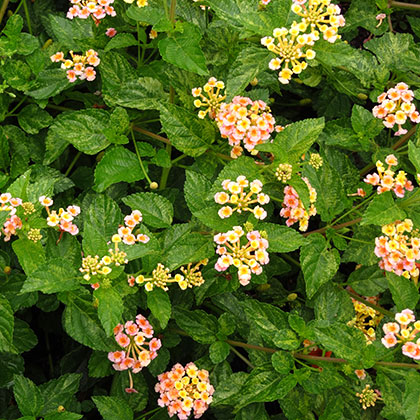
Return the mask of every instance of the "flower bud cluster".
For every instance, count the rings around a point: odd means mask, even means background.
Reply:
[[[98,57],[98,53],[92,49],[86,51],[84,55],[78,55],[73,53],[73,51],[70,51],[71,59],[64,59],[64,55],[61,51],[56,53],[50,57],[52,62],[61,62],[61,68],[67,70],[66,74],[68,79],[71,83],[75,82],[78,78],[81,80],[93,81],[96,77],[96,72],[93,68],[99,65],[100,61]]]
[[[73,5],[68,11],[66,17],[70,19],[77,17],[82,19],[86,19],[90,16],[92,16],[96,22],[104,18],[108,15],[113,17],[117,15],[114,9],[111,5],[115,0],[69,0]]]
[[[262,100],[254,101],[247,97],[235,96],[231,103],[222,103],[219,112],[216,117],[216,119],[222,138],[227,138],[230,146],[233,146],[230,157],[235,158],[241,156],[243,149],[241,146],[241,140],[247,151],[253,153],[255,146],[268,140],[275,127],[275,120],[271,113],[270,108]]]
[[[309,165],[312,166],[315,170],[319,170],[322,167],[323,163],[323,158],[317,153],[312,153],[308,162]]]
[[[36,243],[42,239],[42,235],[40,231],[40,229],[32,228],[28,231],[28,239]]]
[[[280,212],[281,217],[287,218],[286,225],[290,226],[299,221],[299,230],[306,231],[308,227],[309,217],[318,214],[314,203],[316,202],[317,196],[316,190],[310,185],[309,180],[305,177],[301,177],[308,187],[309,191],[310,207],[308,211],[305,208],[298,194],[294,188],[290,186],[286,186],[284,189],[284,200],[282,204],[283,208]]]
[[[55,211],[50,211],[49,207],[53,204],[53,200],[51,198],[44,196],[40,196],[39,201],[43,207],[44,206],[47,211],[48,216],[47,221],[48,226],[54,227],[58,227],[60,231],[64,231],[69,233],[72,235],[77,235],[79,231],[78,227],[72,222],[80,213],[80,207],[75,205],[68,206],[66,210],[62,208],[59,209],[58,213]]]
[[[419,270],[416,265],[416,260],[420,260],[420,237],[418,237],[418,231],[413,231],[413,223],[411,219],[406,219],[403,221],[398,221],[382,226],[382,233],[386,236],[375,237],[375,248],[374,252],[377,257],[382,259],[379,262],[379,267],[387,271],[392,272],[399,276],[403,276],[409,279],[412,278],[416,283],[419,275]],[[404,233],[411,233],[411,237]]]
[[[275,175],[278,180],[283,183],[285,183],[292,178],[293,169],[292,165],[285,163],[287,164],[281,163],[283,164],[279,164],[276,170]]]
[[[209,372],[203,369],[201,371],[192,361],[184,367],[178,363],[172,367],[171,371],[166,372],[158,376],[159,383],[156,384],[155,389],[160,395],[158,402],[159,406],[164,407],[166,406],[170,417],[177,415],[180,420],[187,420],[189,416],[193,413],[195,419],[200,418],[207,409],[212,400],[212,396],[214,392],[214,388],[209,381]]]
[[[154,334],[153,328],[146,318],[138,313],[135,321],[127,321],[124,325],[118,324],[114,329],[114,333],[115,339],[121,349],[113,352],[108,352],[108,358],[113,364],[113,368],[118,371],[131,370],[134,374],[140,372],[142,368],[148,366],[153,359],[157,357],[157,352],[161,347],[161,343],[160,339],[152,338]],[[130,387],[125,391],[130,392],[135,392],[130,371]]]
[[[415,360],[420,360],[420,320],[416,321],[413,311],[409,309],[405,309],[400,313],[396,313],[395,318],[396,322],[390,322],[383,325],[383,330],[385,334],[381,341],[386,348],[390,348],[399,343],[403,343],[402,352],[405,356],[412,358]]]
[[[252,212],[257,219],[264,220],[268,213],[260,206],[268,203],[271,199],[268,195],[261,192],[263,184],[260,180],[256,179],[250,183],[245,176],[238,176],[236,182],[229,179],[223,181],[222,186],[225,191],[216,193],[214,197],[216,203],[224,205],[225,204],[231,204],[232,207],[228,205],[221,208],[218,213],[221,218],[228,218],[236,211],[240,213],[247,211]],[[256,203],[260,204],[252,208],[248,206],[250,205]]]
[[[366,384],[365,388],[359,393],[356,393],[356,396],[359,397],[359,401],[362,405],[362,407],[365,411],[368,407],[374,407],[377,400],[382,400],[379,390],[374,389],[376,390],[371,389],[369,384]]]
[[[5,221],[1,230],[4,236],[4,241],[6,242],[10,240],[11,236],[16,234],[16,231],[22,229],[22,221],[19,216],[16,215],[17,208],[22,205],[22,200],[19,198],[13,198],[10,193],[4,193],[0,195],[0,211],[5,211],[9,212],[9,216],[6,221]]]
[[[224,91],[225,85],[223,81],[219,81],[214,77],[210,77],[209,81],[202,87],[192,88],[192,96],[198,99],[194,99],[194,106],[198,108],[204,107],[206,109],[198,111],[198,116],[202,119],[208,114],[211,119],[215,119],[218,112],[219,112],[220,106],[226,97],[219,92]],[[204,92],[206,96],[202,93]]]
[[[214,240],[217,245],[216,252],[219,256],[214,268],[220,272],[226,271],[231,266],[238,268],[238,278],[241,285],[246,286],[250,281],[252,272],[257,275],[262,274],[262,265],[269,263],[269,256],[267,249],[269,245],[267,239],[263,238],[263,233],[256,230],[249,232],[245,235],[244,230],[239,226],[235,226],[233,229],[225,233],[219,233],[214,236]],[[243,241],[241,246],[241,238],[246,238],[247,242]]]
[[[398,159],[392,154],[386,157],[385,161],[388,167],[385,171],[384,163],[379,160],[376,162],[377,172],[378,173],[368,174],[364,180],[364,182],[378,187],[376,192],[380,194],[387,191],[393,191],[398,198],[403,198],[405,194],[405,190],[410,191],[414,189],[412,182],[407,179],[405,172],[401,170],[397,174],[390,168],[393,166],[398,166]]]
[[[378,96],[377,100],[380,105],[375,106],[372,111],[374,116],[383,120],[383,124],[388,128],[393,128],[396,124],[398,127],[398,131],[394,133],[397,136],[407,134],[407,129],[402,128],[402,125],[409,119],[414,123],[420,123],[420,115],[415,106],[412,102],[414,97],[414,93],[406,83],[400,82],[393,88],[392,88]]]

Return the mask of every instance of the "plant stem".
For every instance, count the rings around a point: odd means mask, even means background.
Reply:
[[[339,230],[345,227],[353,225],[358,223],[362,220],[362,216],[358,218],[335,226],[326,226],[322,228],[311,231],[303,234],[304,237],[306,237],[314,233],[319,233],[323,234],[329,228],[331,228],[335,230]]]
[[[250,361],[237,350],[236,349],[234,346],[230,345],[232,352],[237,355],[240,359],[252,369],[256,368],[255,367]]]
[[[333,222],[331,225],[331,227],[335,225],[337,222],[341,220],[354,211],[358,209],[369,201],[373,199],[375,195],[371,195],[373,196],[369,197],[348,211],[334,221]]]
[[[33,35],[32,30],[31,22],[28,7],[26,1],[27,0],[23,0],[23,2],[24,10],[27,22],[28,28],[30,34]]]
[[[139,132],[148,136],[149,137],[157,140],[167,144],[171,144],[169,140],[166,138],[144,129],[133,125],[132,128],[135,131]]]
[[[371,245],[375,244],[372,242],[365,241],[357,239],[350,237],[337,233],[335,234],[340,237],[341,237],[350,241],[352,241],[366,244]]]
[[[296,266],[300,268],[301,266],[299,262],[289,255],[287,254],[282,254],[282,258],[290,262]]]
[[[0,9],[0,25],[7,9],[9,2],[9,0],[3,0],[3,2]]]
[[[137,35],[138,39],[137,52],[137,68],[139,68],[142,61],[142,49],[140,43],[140,35],[139,37],[140,25],[138,21],[137,22]]]
[[[13,116],[11,115],[23,104],[26,99],[26,97],[25,97],[23,98],[22,98],[14,108],[8,113],[7,113],[5,117]]]
[[[64,175],[67,177],[70,173],[72,169],[78,160],[82,153],[83,152],[78,151],[78,152],[74,158],[73,159],[66,171]]]
[[[389,6],[393,7],[409,9],[420,10],[420,6],[419,4],[415,4],[407,3],[396,1],[390,1],[389,4]]]
[[[139,162],[140,167],[142,171],[150,185],[152,182],[147,172],[144,167],[140,154],[138,148],[135,138],[133,128],[130,129],[131,133],[132,139],[137,157]]]
[[[139,416],[136,420],[141,420],[147,418],[145,417],[156,412],[163,409],[161,408],[163,407],[158,407],[145,413]]]

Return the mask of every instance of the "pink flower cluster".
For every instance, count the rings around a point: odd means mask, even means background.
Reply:
[[[142,213],[138,210],[134,210],[130,215],[125,216],[124,221],[125,225],[119,227],[118,231],[118,235],[120,236],[122,242],[128,245],[132,245],[137,242],[146,243],[151,239],[147,235],[143,234],[139,234],[136,236],[131,232],[142,220]],[[113,240],[115,243],[115,236]]]
[[[222,137],[228,139],[229,145],[233,147],[231,151],[231,157],[234,158],[241,156],[243,149],[240,144],[242,140],[245,149],[252,153],[256,145],[260,144],[269,139],[271,134],[275,128],[275,121],[266,103],[260,100],[254,101],[247,97],[235,96],[231,103],[221,103],[219,114],[215,117]]]
[[[410,237],[404,233],[413,231],[413,223],[409,218],[403,221],[397,221],[382,227],[382,232],[386,235],[375,238],[375,255],[380,258],[379,267],[387,271],[392,272],[399,276],[403,276],[409,279],[412,278],[416,281],[419,275],[419,270],[416,265],[416,260],[420,260],[420,238],[415,236]]]
[[[92,49],[90,49],[83,55],[74,54],[73,51],[70,51],[71,59],[64,59],[64,55],[61,51],[54,54],[50,57],[52,62],[61,62],[61,68],[67,70],[66,74],[68,79],[71,83],[75,82],[77,79],[91,81],[95,80],[96,76],[96,72],[93,68],[99,65],[100,61],[98,57],[98,53]]]
[[[393,191],[398,198],[403,198],[405,194],[405,190],[412,191],[414,187],[411,181],[408,180],[404,171],[399,171],[395,177],[395,172],[391,170],[391,166],[398,166],[398,159],[393,155],[388,155],[385,160],[386,164],[388,164],[388,168],[386,170],[383,164],[379,159],[376,163],[377,173],[368,174],[364,180],[364,182],[378,187],[376,192],[380,194],[387,191]]]
[[[308,187],[309,191],[310,205],[309,211],[306,210],[298,194],[294,188],[290,186],[286,186],[284,189],[284,199],[282,204],[283,208],[280,212],[280,216],[287,218],[286,225],[290,226],[299,221],[299,230],[306,231],[308,227],[309,217],[318,214],[314,204],[316,202],[317,196],[316,190],[310,185],[309,180],[305,177],[302,178]]]
[[[406,356],[416,360],[420,360],[420,336],[416,337],[420,332],[420,321],[416,321],[413,311],[409,309],[405,309],[400,313],[396,313],[395,318],[396,322],[390,322],[383,325],[383,330],[385,334],[381,341],[386,348],[394,347],[398,343],[404,343],[402,347],[402,353]],[[414,325],[410,326],[411,322]]]
[[[153,328],[146,318],[138,313],[135,321],[127,321],[124,325],[118,324],[114,329],[115,340],[122,349],[108,353],[108,358],[113,364],[113,368],[118,371],[129,370],[130,382],[130,387],[125,391],[130,392],[136,392],[133,388],[133,384],[130,369],[134,374],[140,372],[142,368],[148,366],[153,359],[157,357],[157,352],[161,347],[161,343],[160,339],[152,338],[154,334]]]
[[[74,6],[70,7],[67,13],[67,18],[72,19],[75,17],[78,17],[82,19],[86,19],[91,15],[95,21],[100,20],[104,18],[108,15],[113,17],[117,15],[114,9],[111,5],[115,0],[69,0]]]
[[[393,128],[396,123],[398,127],[398,131],[394,133],[397,136],[402,135],[407,133],[407,129],[402,128],[402,125],[406,122],[408,118],[414,123],[420,123],[420,115],[412,101],[414,97],[413,91],[408,89],[408,85],[400,81],[394,88],[392,88],[378,96],[377,101],[381,104],[374,107],[372,111],[373,115],[377,118],[383,119],[383,124],[388,128]]]
[[[156,384],[155,391],[161,393],[157,403],[162,407],[166,406],[170,417],[177,415],[180,420],[187,420],[189,416],[193,413],[195,419],[200,418],[207,409],[212,400],[212,396],[214,392],[214,388],[209,381],[209,372],[203,369],[199,370],[195,364],[191,362],[184,367],[178,363],[172,367],[171,371],[166,372],[158,376],[159,383]]]
[[[214,240],[217,244],[216,253],[220,256],[215,265],[215,269],[220,272],[226,271],[232,265],[238,269],[238,278],[241,285],[245,286],[250,283],[251,273],[258,275],[262,273],[262,265],[269,263],[269,256],[267,250],[269,245],[267,239],[263,238],[260,232],[256,230],[246,233],[247,242],[241,245],[241,239],[245,234],[241,226],[235,226],[232,230],[225,233],[219,233],[214,236]]]
[[[22,220],[15,214],[17,208],[22,204],[22,200],[19,198],[13,198],[10,193],[4,193],[0,195],[0,211],[5,211],[9,212],[10,218],[9,216],[5,222],[1,231],[4,235],[4,241],[6,242],[10,240],[11,236],[16,234],[16,231],[22,228]]]
[[[58,226],[61,232],[67,232],[73,235],[77,235],[79,232],[78,226],[71,222],[80,214],[80,207],[74,205],[68,206],[66,210],[62,208],[59,209],[58,213],[55,211],[50,211],[49,207],[53,204],[53,200],[51,198],[44,196],[39,197],[39,202],[44,206],[47,211],[48,216],[47,221],[48,226],[54,227]]]

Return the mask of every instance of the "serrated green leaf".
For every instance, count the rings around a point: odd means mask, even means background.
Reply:
[[[360,225],[374,224],[375,225],[384,225],[393,222],[397,220],[402,220],[406,217],[406,213],[394,202],[391,191],[386,192],[376,196],[369,205],[364,214]]]
[[[23,269],[26,275],[30,275],[34,272],[46,262],[45,253],[44,249],[40,242],[35,243],[26,238],[21,238],[13,242],[12,247],[18,258],[19,262]]]
[[[287,374],[293,369],[294,365],[294,360],[290,352],[282,351],[277,351],[271,356],[271,360],[273,367],[278,373],[283,374]]]
[[[136,155],[125,148],[117,146],[107,151],[96,167],[95,172],[95,191],[102,192],[111,185],[120,182],[133,182],[138,181],[144,178],[144,174],[139,165]]]
[[[99,396],[93,396],[92,399],[94,402],[104,420],[128,420],[133,419],[133,412],[130,406],[123,400],[117,397]]]
[[[189,22],[184,22],[182,25],[182,32],[174,32],[168,35],[168,37],[159,41],[158,45],[162,58],[167,62],[188,71],[202,75],[207,75],[208,73],[205,57],[200,47],[201,33],[197,26]]]
[[[412,280],[407,279],[402,276],[398,276],[391,272],[387,272],[386,277],[392,296],[395,303],[398,311],[400,311],[406,308],[414,309],[419,299],[419,295],[416,287]]]
[[[166,327],[171,316],[172,306],[168,294],[160,288],[153,288],[155,289],[147,293],[147,305],[154,317],[156,317],[158,320],[162,329],[166,328]]]
[[[186,110],[178,106],[170,104],[160,106],[161,112],[161,122],[163,130],[167,133],[169,139],[175,148],[190,156],[196,157],[203,154],[215,140],[215,130],[213,126],[209,121],[199,119],[196,114]]]
[[[108,336],[112,335],[114,327],[118,325],[121,321],[122,315],[124,308],[123,301],[119,293],[112,287],[101,286],[94,291],[94,295],[98,300],[98,316],[105,331]]]
[[[315,315],[317,320],[324,320],[332,322],[339,321],[346,322],[354,316],[354,308],[350,296],[345,290],[341,289],[334,285],[330,284],[325,284],[319,291],[314,300],[314,305]]]
[[[88,365],[89,372],[89,376],[95,378],[100,378],[112,375],[114,371],[113,370],[109,360],[106,352],[97,351],[93,351],[89,360]]]
[[[365,265],[372,265],[378,263],[378,259],[374,253],[375,244],[374,243],[374,238],[381,235],[381,230],[378,226],[369,225],[367,226],[361,226],[356,229],[353,235],[353,238],[359,241],[350,241],[345,252],[342,257],[342,262],[354,262]],[[357,242],[362,241],[364,242]]]
[[[339,267],[340,258],[337,249],[329,250],[327,248],[327,241],[319,234],[313,234],[308,239],[308,243],[301,248],[300,262],[304,276],[306,287],[306,292],[309,298],[313,297],[314,295],[321,286],[333,278]]]
[[[168,227],[171,225],[173,216],[173,207],[169,200],[158,194],[150,192],[144,193],[136,193],[123,198],[123,202],[134,210],[135,209],[140,210],[143,216],[143,222],[148,226],[160,228]]]
[[[51,413],[45,416],[43,420],[78,420],[84,417],[80,414],[65,411],[63,412],[59,412]]]
[[[14,385],[13,389],[14,395],[20,411],[24,416],[33,416],[37,417],[43,408],[44,402],[42,397],[41,392],[37,386],[29,379],[21,375],[14,375]]]
[[[59,68],[55,68],[51,69],[46,69],[41,71],[37,76],[33,84],[31,84],[30,89],[25,91],[25,94],[32,97],[36,100],[40,101],[56,95],[65,90],[70,88],[71,85],[66,77],[66,74],[64,70]]]
[[[38,105],[33,104],[25,106],[19,113],[18,116],[18,121],[21,128],[29,134],[36,134],[42,129],[49,126],[52,122],[53,118],[47,111],[40,109]]]
[[[293,229],[288,227],[272,223],[261,223],[258,225],[258,229],[266,232],[268,236],[269,247],[268,250],[270,252],[279,252],[284,253],[293,251],[300,248],[306,241],[304,237],[299,233]]]
[[[355,291],[361,295],[366,296],[376,296],[380,293],[384,292],[388,288],[388,284],[387,279],[383,271],[378,266],[375,265],[371,266],[364,266],[352,272],[348,278],[348,282]]]
[[[409,159],[414,166],[417,172],[420,173],[420,148],[415,146],[415,144],[410,140],[408,144],[408,155]]]
[[[405,391],[403,399],[403,404],[404,412],[406,420],[420,420],[420,389],[419,385],[420,381],[420,374],[415,371],[411,371],[407,374],[405,386]]]
[[[217,341],[213,343],[212,343],[209,348],[209,355],[210,359],[214,364],[218,364],[224,361],[228,356],[230,352],[230,347],[228,343],[221,341]]]
[[[107,44],[104,50],[105,51],[107,52],[113,49],[120,48],[124,48],[137,45],[139,43],[138,42],[131,33],[117,33]]]
[[[355,132],[368,138],[372,139],[378,135],[384,128],[384,126],[381,120],[373,116],[372,112],[367,110],[361,106],[355,104],[353,107],[351,119],[352,126]]]
[[[14,324],[13,337],[13,343],[19,353],[26,352],[30,350],[38,344],[38,340],[36,335],[26,322],[19,319],[15,318]]]
[[[273,339],[274,344],[278,347],[285,350],[295,350],[300,347],[300,342],[297,337],[295,333],[290,329],[281,329],[276,332],[276,333]]]
[[[0,351],[5,352],[10,352],[15,353],[15,350],[13,346],[13,341],[14,321],[13,312],[9,302],[4,296],[0,295]]]

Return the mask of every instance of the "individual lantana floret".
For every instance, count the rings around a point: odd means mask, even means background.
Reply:
[[[44,196],[39,197],[39,201],[45,208],[48,214],[47,221],[48,226],[54,227],[58,227],[60,232],[67,232],[73,235],[77,235],[79,232],[78,226],[71,222],[80,214],[80,207],[72,205],[73,206],[68,206],[66,210],[62,208],[59,209],[58,213],[55,211],[50,211],[49,207],[53,204],[53,200],[51,198]]]
[[[305,177],[302,178],[308,187],[309,191],[310,206],[309,210],[306,210],[298,194],[294,188],[290,186],[286,186],[284,189],[284,200],[282,204],[283,208],[280,212],[280,216],[287,218],[286,225],[290,226],[299,221],[299,230],[306,231],[308,227],[309,218],[317,214],[315,204],[317,197],[316,190],[310,185],[309,180]]]
[[[394,273],[399,276],[403,276],[409,279],[412,278],[416,285],[419,275],[419,270],[416,265],[416,261],[420,260],[420,239],[418,230],[413,231],[413,223],[411,219],[406,219],[403,221],[398,221],[382,226],[382,233],[386,236],[375,237],[375,255],[380,258],[379,267],[384,270]]]
[[[300,25],[304,25],[307,27],[301,31],[309,30],[318,40],[320,31],[323,35],[323,38],[330,43],[333,43],[342,37],[338,33],[338,28],[345,26],[345,20],[338,5],[332,4],[330,0],[310,0],[306,1],[298,0],[294,0],[294,3],[291,8],[293,12],[302,18]]]
[[[263,184],[260,180],[256,179],[251,182],[248,181],[245,176],[238,176],[236,182],[228,179],[223,181],[222,184],[223,189],[228,192],[221,191],[215,194],[214,198],[217,204],[230,204],[231,206],[227,205],[221,208],[218,213],[221,218],[228,218],[236,211],[239,213],[246,211],[252,212],[257,219],[263,220],[267,216],[267,212],[261,206],[268,203],[270,200],[269,196],[261,192]],[[250,209],[249,205],[259,203],[254,207]]]
[[[194,99],[194,106],[198,108],[206,108],[199,111],[198,116],[202,119],[208,114],[211,119],[215,119],[217,114],[220,109],[221,103],[225,100],[226,96],[221,94],[225,87],[224,81],[218,81],[215,77],[211,77],[208,81],[203,87],[192,88],[192,96],[198,99]],[[202,93],[204,92],[206,96]]]
[[[96,72],[93,68],[99,65],[100,61],[98,57],[98,53],[92,49],[90,49],[83,55],[74,54],[73,51],[70,51],[71,59],[64,59],[64,55],[63,52],[58,52],[50,57],[52,62],[61,62],[61,68],[67,70],[66,73],[68,79],[71,83],[75,82],[78,78],[81,80],[93,81],[96,77]]]
[[[398,322],[390,322],[383,325],[383,330],[385,334],[381,341],[386,348],[394,347],[397,343],[402,343],[402,353],[406,356],[414,359],[415,360],[420,360],[420,321],[416,321],[415,316],[413,311],[409,309],[406,309],[395,315],[395,320]]]
[[[352,320],[347,323],[347,325],[352,326],[360,330],[364,333],[367,343],[367,344],[371,344],[376,338],[375,328],[378,326],[382,318],[383,317],[381,313],[361,302],[355,299],[351,298],[352,300],[355,312],[355,316]],[[363,298],[372,303],[377,304],[379,299],[376,297],[365,297]]]
[[[383,120],[383,124],[388,128],[393,128],[395,124],[398,126],[398,130],[394,135],[399,136],[407,133],[407,129],[402,128],[402,125],[409,119],[414,123],[420,123],[420,115],[415,106],[412,102],[414,97],[414,93],[406,83],[400,82],[394,88],[390,88],[387,92],[382,93],[377,99],[380,104],[373,108],[372,112],[375,117]]]
[[[74,6],[70,7],[67,13],[67,18],[72,19],[78,17],[82,19],[87,19],[90,15],[98,25],[100,19],[104,18],[108,15],[113,17],[117,15],[114,9],[111,5],[115,0],[69,0]]]
[[[262,265],[266,265],[269,261],[269,256],[267,249],[269,245],[267,239],[263,238],[263,233],[256,230],[249,232],[245,235],[244,230],[239,226],[235,226],[232,230],[225,233],[219,233],[213,237],[217,245],[216,252],[219,256],[214,268],[220,272],[226,271],[233,264],[238,270],[238,278],[241,285],[246,286],[250,281],[252,272],[257,275],[262,274]],[[247,241],[241,245],[241,239],[245,237]]]
[[[304,47],[313,45],[317,38],[312,34],[299,34],[301,31],[306,29],[306,25],[302,25],[294,24],[289,31],[286,27],[273,29],[273,37],[268,36],[261,39],[261,44],[271,51],[279,56],[270,61],[269,66],[271,70],[280,70],[279,75],[279,81],[283,84],[288,84],[293,74],[299,74],[308,66],[305,60],[312,60],[315,56],[315,52],[311,49],[302,50]],[[276,37],[277,42],[274,41]]]
[[[200,4],[200,8],[203,10],[209,9],[211,7],[204,5]],[[200,2],[202,0],[193,0],[194,3]]]
[[[382,400],[379,390],[374,389],[376,390],[371,389],[369,384],[366,384],[365,388],[359,393],[356,393],[356,396],[359,397],[359,401],[362,405],[362,407],[365,411],[368,407],[374,407],[377,400]]]
[[[377,28],[381,25],[383,21],[386,17],[386,14],[384,13],[380,13],[376,16],[376,20],[378,20],[378,24],[376,25],[376,29]]]
[[[393,191],[398,198],[403,198],[405,194],[405,190],[412,191],[414,187],[411,181],[407,179],[405,172],[401,170],[396,174],[391,168],[398,165],[398,159],[393,155],[388,155],[385,160],[388,167],[386,170],[383,163],[379,159],[376,163],[377,173],[368,174],[364,180],[364,182],[378,187],[376,192],[380,194],[387,191]]]
[[[155,389],[160,395],[158,402],[159,406],[168,408],[168,413],[170,417],[177,415],[180,420],[186,420],[193,413],[195,419],[200,418],[207,409],[212,400],[212,396],[214,392],[214,388],[209,381],[209,371],[202,369],[200,371],[194,363],[190,362],[184,367],[178,363],[169,371],[158,376],[159,383],[156,384]]]
[[[236,158],[242,155],[243,149],[240,145],[242,140],[245,149],[252,154],[256,154],[254,149],[256,145],[260,144],[268,140],[275,127],[275,120],[271,113],[270,108],[262,100],[254,101],[247,97],[235,96],[231,103],[221,103],[220,111],[217,115],[216,120],[222,137],[228,139],[229,145],[233,147],[231,151],[231,157]]]
[[[354,370],[355,375],[361,380],[361,381],[365,379],[367,375],[366,376],[366,371],[363,369],[358,369]]]
[[[135,2],[137,6],[141,8],[147,6],[148,6],[148,0],[124,0],[125,3],[131,4]]]
[[[157,357],[157,352],[161,347],[161,342],[158,338],[153,338],[154,332],[153,328],[146,318],[138,313],[135,321],[127,321],[124,325],[118,324],[114,329],[114,333],[115,339],[121,349],[113,352],[108,353],[108,358],[113,364],[113,368],[118,371],[128,370],[130,381],[129,388],[125,388],[127,393],[138,392],[134,389],[131,371],[135,374],[141,371],[143,367],[148,366],[153,359]]]

